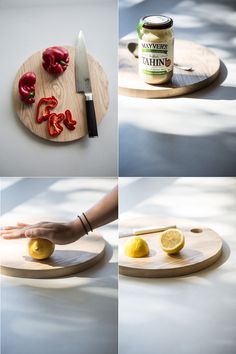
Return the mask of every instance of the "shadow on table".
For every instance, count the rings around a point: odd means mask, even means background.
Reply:
[[[59,180],[59,178],[23,178],[25,179],[18,180],[13,184],[6,188],[1,191],[1,215],[2,215],[8,212],[19,205],[24,203],[32,198],[48,189],[48,188]]]
[[[14,348],[24,348],[24,353],[35,353],[39,354],[41,350],[36,350],[44,344],[44,354],[51,354],[56,342],[57,344],[57,353],[62,354],[70,348],[70,353],[78,353],[78,347],[80,353],[91,353],[95,350],[90,347],[99,342],[98,353],[116,353],[117,346],[118,306],[117,290],[110,287],[109,279],[97,279],[85,280],[85,281],[70,287],[66,286],[67,278],[60,282],[61,287],[50,288],[51,283],[55,283],[55,279],[49,279],[48,282],[42,282],[45,286],[37,286],[41,280],[37,280],[36,286],[28,285],[23,281],[16,286],[10,286],[9,283],[3,285],[1,296],[2,333],[2,347],[5,353],[15,352]],[[13,342],[8,340],[9,336],[15,340]],[[28,326],[28,331],[22,328]],[[105,339],[101,341],[100,338]]]
[[[235,147],[236,132],[232,131],[219,132],[209,135],[189,136],[176,134],[172,134],[150,131],[131,124],[121,124],[119,133],[120,137],[119,152],[119,167],[120,176],[192,176],[196,177],[201,176],[235,176],[236,172],[236,145]]]
[[[219,75],[215,81],[211,84],[205,88],[203,88],[193,93],[187,94],[189,95],[184,95],[184,97],[189,98],[201,99],[210,100],[218,100],[216,101],[225,100],[235,100],[236,98],[236,87],[230,86],[221,86],[221,85],[225,80],[228,74],[228,72],[227,68],[222,60],[220,62],[220,71]],[[217,91],[215,90],[217,87]]]
[[[228,244],[225,240],[223,240],[223,244],[222,253],[218,260],[215,262],[210,266],[198,272],[197,273],[197,274],[199,277],[202,276],[204,277],[207,273],[212,271],[216,269],[225,263],[226,263],[230,256],[231,252],[230,248]],[[191,274],[186,276],[185,277],[191,276]]]
[[[171,178],[165,177],[167,178],[159,179],[158,181],[158,185],[155,180],[144,178],[140,178],[136,180],[131,181],[128,185],[121,187],[121,192],[124,196],[127,193],[133,197],[127,199],[125,205],[122,205],[122,213],[131,209],[135,206],[136,208],[139,203],[143,203],[144,201],[152,196],[153,196],[154,191],[155,189],[155,193],[159,193],[160,192],[167,187],[168,187],[174,183],[178,178],[179,177],[173,178],[175,177]]]
[[[118,267],[117,262],[110,262],[113,256],[114,251],[114,245],[113,247],[107,242],[106,241],[105,253],[104,257],[97,263],[93,266],[82,272],[77,273],[70,276],[76,276],[79,278],[85,278],[89,277],[92,278],[96,278],[100,276],[105,276],[109,277],[109,276],[114,278],[117,279]],[[116,288],[118,286],[117,281],[116,279],[112,287]],[[116,250],[118,248],[116,247],[115,247]]]
[[[157,4],[156,0],[144,0],[137,3],[131,2],[124,0],[119,0],[119,21],[120,19],[119,28],[119,34],[120,38],[131,32],[136,31],[137,24],[140,18],[145,15],[151,13],[151,12],[156,13]],[[176,0],[170,0],[165,3],[166,12],[174,7],[176,3]],[[160,2],[158,5],[161,6]]]
[[[104,192],[108,192],[104,185],[99,184],[100,186],[92,184],[91,188],[80,186],[78,177],[78,185],[72,189],[67,190],[61,189],[54,190],[50,189],[51,186],[61,180],[66,180],[66,178],[38,178],[23,178],[17,181],[13,184],[6,188],[1,191],[1,215],[5,214],[16,207],[28,201],[41,193],[46,193],[44,198],[54,204],[62,204],[66,200],[70,198],[71,194],[80,192],[82,196],[84,192]],[[44,200],[42,199],[39,201],[37,201],[38,205],[44,206]],[[65,219],[67,215],[71,216],[70,212],[65,210]],[[29,212],[30,214],[30,207]]]

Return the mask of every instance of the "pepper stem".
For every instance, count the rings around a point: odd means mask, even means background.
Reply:
[[[64,66],[67,65],[65,61],[61,60],[60,59],[59,64],[60,64]]]
[[[35,96],[35,92],[33,91],[31,91],[28,96],[29,98],[33,98]]]

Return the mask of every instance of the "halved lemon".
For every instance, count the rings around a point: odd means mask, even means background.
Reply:
[[[149,247],[146,241],[140,237],[132,237],[125,245],[125,253],[128,257],[137,258],[145,257],[149,255]]]
[[[164,251],[169,254],[175,254],[179,252],[184,246],[185,242],[185,239],[183,233],[178,229],[168,229],[161,234],[159,242],[160,242],[160,246],[162,249]]]

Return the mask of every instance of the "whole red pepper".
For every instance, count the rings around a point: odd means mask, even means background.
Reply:
[[[43,53],[42,56],[42,60],[43,60],[42,64],[45,70],[51,74],[56,75],[62,74],[66,69],[69,63],[69,53],[67,49],[62,47],[56,46],[55,46],[47,48]]]
[[[21,77],[18,84],[18,88],[20,96],[22,101],[26,103],[31,104],[35,102],[35,90],[36,76],[34,72],[27,72]]]
[[[59,135],[63,130],[63,128],[60,124],[60,122],[64,119],[64,115],[65,114],[61,113],[57,115],[56,113],[51,113],[49,117],[48,118],[48,132],[50,136],[55,137]]]
[[[66,110],[65,113],[65,117],[64,121],[63,121],[65,125],[69,130],[74,130],[75,128],[76,122],[77,121],[73,120],[70,110]]]
[[[57,106],[58,102],[58,101],[54,96],[50,96],[52,97],[43,98],[42,97],[38,103],[37,107],[36,120],[38,123],[42,123],[42,122],[47,120],[49,117],[51,113],[50,111]]]

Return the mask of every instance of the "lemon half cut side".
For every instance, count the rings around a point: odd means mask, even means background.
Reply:
[[[138,258],[147,257],[149,254],[149,247],[147,243],[143,238],[139,237],[132,237],[125,245],[125,252],[126,256],[134,258]]]
[[[185,242],[185,238],[181,230],[177,229],[168,229],[161,234],[159,242],[162,249],[164,251],[169,254],[175,254],[179,252],[184,246]]]

